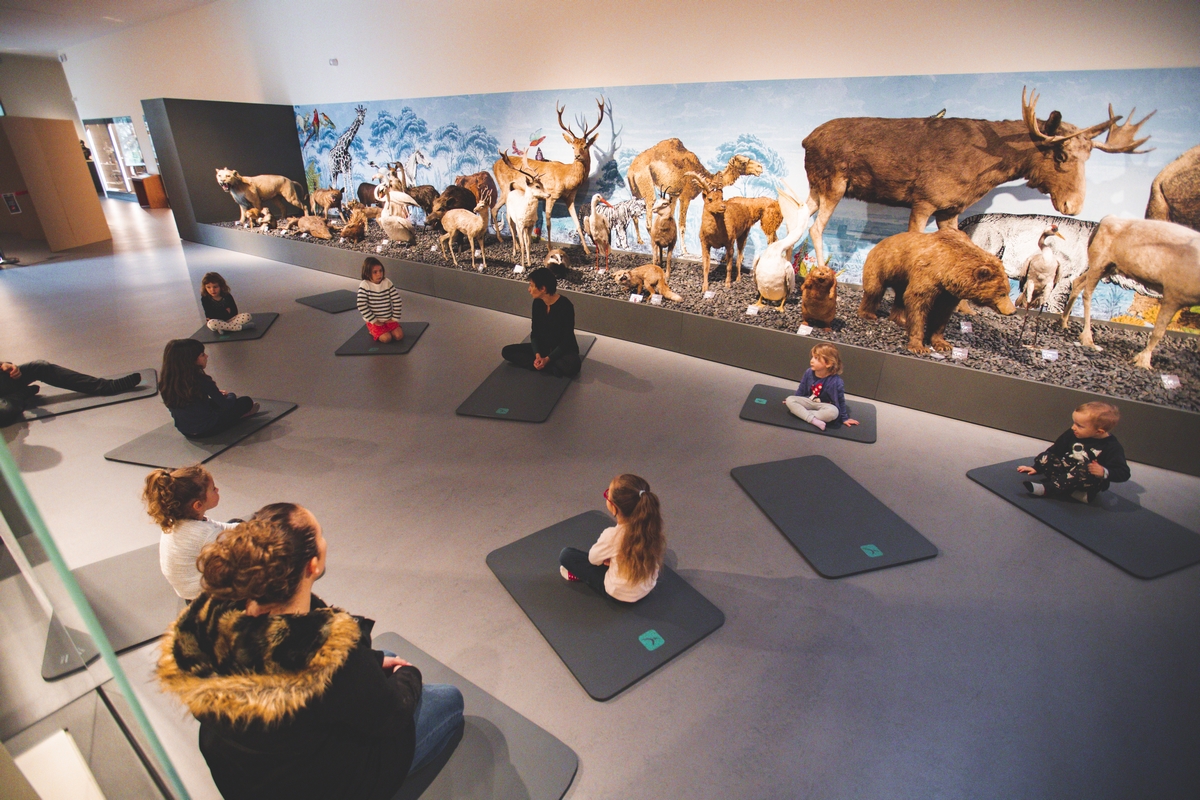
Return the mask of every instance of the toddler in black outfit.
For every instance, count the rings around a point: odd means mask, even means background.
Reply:
[[[1021,466],[1017,468],[1020,473],[1042,476],[1044,482],[1024,481],[1024,485],[1032,495],[1066,494],[1081,502],[1088,502],[1100,492],[1109,489],[1110,483],[1127,481],[1131,474],[1121,445],[1110,432],[1120,420],[1119,408],[1111,404],[1096,401],[1082,404],[1073,413],[1073,424],[1050,447],[1035,458],[1033,467]]]

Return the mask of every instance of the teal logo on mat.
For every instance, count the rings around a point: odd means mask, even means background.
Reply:
[[[503,407],[496,409],[496,413],[499,414],[504,415],[509,413],[509,408]]]
[[[368,352],[376,352],[380,349],[377,347],[372,347],[368,349]]]
[[[883,554],[881,550],[873,544],[861,545],[861,550],[869,557],[873,558],[882,556]]]
[[[757,404],[763,405],[767,404],[767,400],[764,398],[755,398],[754,402]]]
[[[645,648],[649,651],[655,650],[663,645],[665,641],[655,630],[651,629],[640,635],[638,639]]]

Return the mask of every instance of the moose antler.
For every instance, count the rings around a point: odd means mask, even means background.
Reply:
[[[1094,143],[1094,147],[1105,152],[1139,154],[1149,152],[1157,148],[1142,150],[1135,149],[1149,141],[1149,136],[1136,140],[1135,137],[1140,127],[1155,114],[1156,110],[1145,116],[1141,121],[1134,123],[1133,118],[1136,108],[1132,109],[1124,125],[1116,125],[1115,123],[1121,117],[1113,117],[1113,106],[1109,103],[1109,117],[1115,121],[1109,128],[1107,136],[1104,143]]]
[[[1103,122],[1067,135],[1049,135],[1042,131],[1036,116],[1036,104],[1040,96],[1035,90],[1030,90],[1028,101],[1026,99],[1026,87],[1022,88],[1022,116],[1031,137],[1034,141],[1047,145],[1056,144],[1074,138],[1082,136],[1091,139],[1108,130],[1122,118],[1112,116],[1110,105],[1109,119]],[[1057,115],[1055,111],[1052,116]]]

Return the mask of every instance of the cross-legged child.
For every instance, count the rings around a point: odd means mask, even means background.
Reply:
[[[382,343],[402,340],[404,334],[400,324],[402,305],[402,299],[399,291],[390,280],[386,278],[383,264],[375,257],[369,257],[364,260],[361,275],[361,280],[357,294],[357,307],[373,339]]]
[[[239,313],[237,305],[224,278],[219,273],[210,272],[203,275],[201,297],[206,319],[206,326],[211,330],[218,333],[233,332],[255,328],[251,315],[247,313]]]
[[[1088,502],[1100,492],[1109,489],[1110,483],[1127,481],[1131,474],[1121,445],[1110,431],[1119,423],[1120,413],[1117,407],[1109,403],[1094,401],[1080,405],[1072,414],[1073,425],[1047,449],[1034,459],[1034,466],[1021,466],[1016,469],[1023,474],[1039,475],[1044,479],[1040,482],[1029,480],[1022,482],[1030,493],[1037,496],[1058,494],[1067,495],[1081,502]]]
[[[851,419],[844,395],[844,384],[841,377],[842,365],[839,352],[835,345],[821,343],[812,348],[809,369],[805,372],[795,395],[785,398],[784,402],[789,412],[821,430],[825,429],[828,424],[854,426],[859,424],[858,420]]]

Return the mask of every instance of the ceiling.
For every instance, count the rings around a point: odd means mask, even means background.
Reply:
[[[0,52],[53,56],[67,47],[143,23],[208,4],[215,0],[0,0]]]

